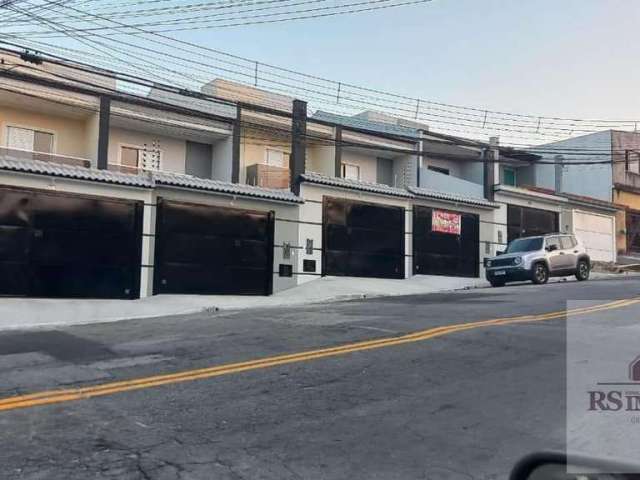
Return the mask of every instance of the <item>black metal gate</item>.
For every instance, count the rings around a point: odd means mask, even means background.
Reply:
[[[559,216],[557,212],[513,205],[508,205],[507,214],[507,241],[509,242],[516,238],[539,235],[550,233],[559,232]]]
[[[0,295],[75,298],[137,298],[139,294],[143,203],[137,202],[10,187],[0,187]]]
[[[443,275],[467,277],[477,277],[479,273],[479,216],[474,214],[441,210],[414,205],[413,212],[413,274]],[[442,228],[439,223],[440,217],[451,224],[443,223]],[[437,220],[434,226],[434,216]]]
[[[628,252],[636,253],[640,252],[640,212],[636,211],[627,210],[626,215],[626,247]]]
[[[323,275],[392,278],[404,278],[404,268],[405,214],[403,208],[325,197],[323,205]]]
[[[158,199],[156,230],[155,268],[154,277],[154,293],[271,295],[272,291],[273,275],[273,255],[274,213],[178,202]]]

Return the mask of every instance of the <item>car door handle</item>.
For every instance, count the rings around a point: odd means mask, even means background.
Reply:
[[[561,252],[563,251],[559,252],[559,255],[565,255],[565,252]]]
[[[573,253],[578,253],[578,250],[574,250]]]

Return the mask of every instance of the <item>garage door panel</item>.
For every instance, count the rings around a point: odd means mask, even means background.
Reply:
[[[329,198],[324,201],[323,211],[324,221],[329,225],[339,225],[347,227],[347,214],[348,204]]]
[[[398,213],[396,209],[386,207],[382,208],[376,205],[353,203],[348,213],[348,224],[354,228],[374,228],[378,230],[393,230],[397,227]]]
[[[325,272],[338,272],[348,270],[349,266],[349,258],[350,256],[348,251],[336,250],[325,250],[325,253],[323,263],[323,268]],[[336,274],[334,273],[325,273],[328,274]]]
[[[330,247],[331,251],[341,251],[348,252],[350,248],[350,242],[349,231],[348,227],[341,225],[336,225],[326,224],[325,227],[326,236],[330,239]]]
[[[9,226],[28,226],[32,223],[31,204],[31,194],[27,192],[4,189],[0,189],[0,225]]]
[[[39,231],[32,241],[32,252],[31,261],[40,264],[58,265],[90,263],[96,265],[128,266],[133,261],[130,253],[130,237],[123,235],[114,235],[106,232],[97,237],[95,232],[85,231],[52,230]]]
[[[414,274],[420,274],[474,277],[479,276],[479,219],[478,215],[461,212],[445,211],[459,216],[460,224],[460,233],[447,233],[439,231],[434,231],[432,222],[435,209],[421,206],[414,206],[413,252]]]
[[[224,267],[212,269],[202,265],[186,264],[165,264],[163,268],[163,288],[168,292],[179,294],[220,294],[253,295],[264,290],[264,270],[259,268]]]
[[[325,198],[323,206],[323,274],[367,277],[404,278],[404,208],[393,207],[335,198]]]
[[[586,248],[590,248],[602,250],[612,253],[613,238],[611,234],[605,234],[582,230],[576,230],[575,233],[576,237],[581,241]]]
[[[163,230],[168,233],[172,232],[183,233],[191,233],[198,236],[203,235],[234,238],[250,238],[261,240],[268,234],[269,224],[265,214],[260,212],[247,212],[239,210],[207,205],[198,205],[174,202],[165,202],[163,206],[164,211]]]
[[[142,202],[126,201],[73,194],[12,187],[0,187],[0,275],[12,275],[11,282],[0,281],[0,295],[18,295],[48,297],[122,298],[135,298],[139,295],[142,230]]]
[[[30,234],[29,229],[24,227],[10,226],[0,225],[0,261],[26,262],[28,257],[28,249]]]
[[[160,199],[158,205],[156,248],[156,275],[154,289],[155,293],[232,294],[270,294],[273,271],[273,215],[268,212],[258,212],[214,206],[182,203]]]
[[[362,277],[397,278],[404,278],[402,266],[403,261],[403,257],[397,256],[391,256],[371,254],[356,252],[351,252],[348,263],[352,275]]]
[[[393,255],[398,253],[398,242],[399,238],[397,232],[391,231],[363,229],[352,228],[350,237],[350,251],[359,251],[366,253],[384,255]]]
[[[573,213],[573,221],[574,233],[584,246],[587,252],[593,260],[598,261],[612,262],[615,261],[615,222],[614,217],[574,210]]]
[[[32,265],[31,291],[33,296],[38,296],[58,298],[129,298],[133,293],[129,284],[130,269],[110,266],[84,265],[75,264],[57,265]]]
[[[0,296],[24,296],[29,294],[29,279],[28,266],[26,263],[18,262],[0,261]]]
[[[40,194],[36,196],[33,203],[33,226],[37,229],[51,229],[79,231],[84,230],[95,232],[129,233],[134,228],[136,219],[135,212],[129,203],[108,201],[100,199]]]

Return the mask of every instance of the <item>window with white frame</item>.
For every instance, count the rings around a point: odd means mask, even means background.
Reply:
[[[15,149],[44,153],[53,153],[54,145],[54,135],[53,133],[32,129],[19,127],[7,126],[7,147]]]
[[[352,180],[360,180],[360,167],[357,165],[342,163],[341,169],[342,173],[342,178]]]
[[[265,152],[265,164],[271,166],[282,167],[284,168],[288,167],[289,161],[289,154],[281,150],[267,148]]]

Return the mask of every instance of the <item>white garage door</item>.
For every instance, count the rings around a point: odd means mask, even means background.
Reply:
[[[615,243],[615,217],[574,210],[573,215],[573,221],[574,233],[586,248],[586,249],[592,261],[615,262],[616,258]]]

